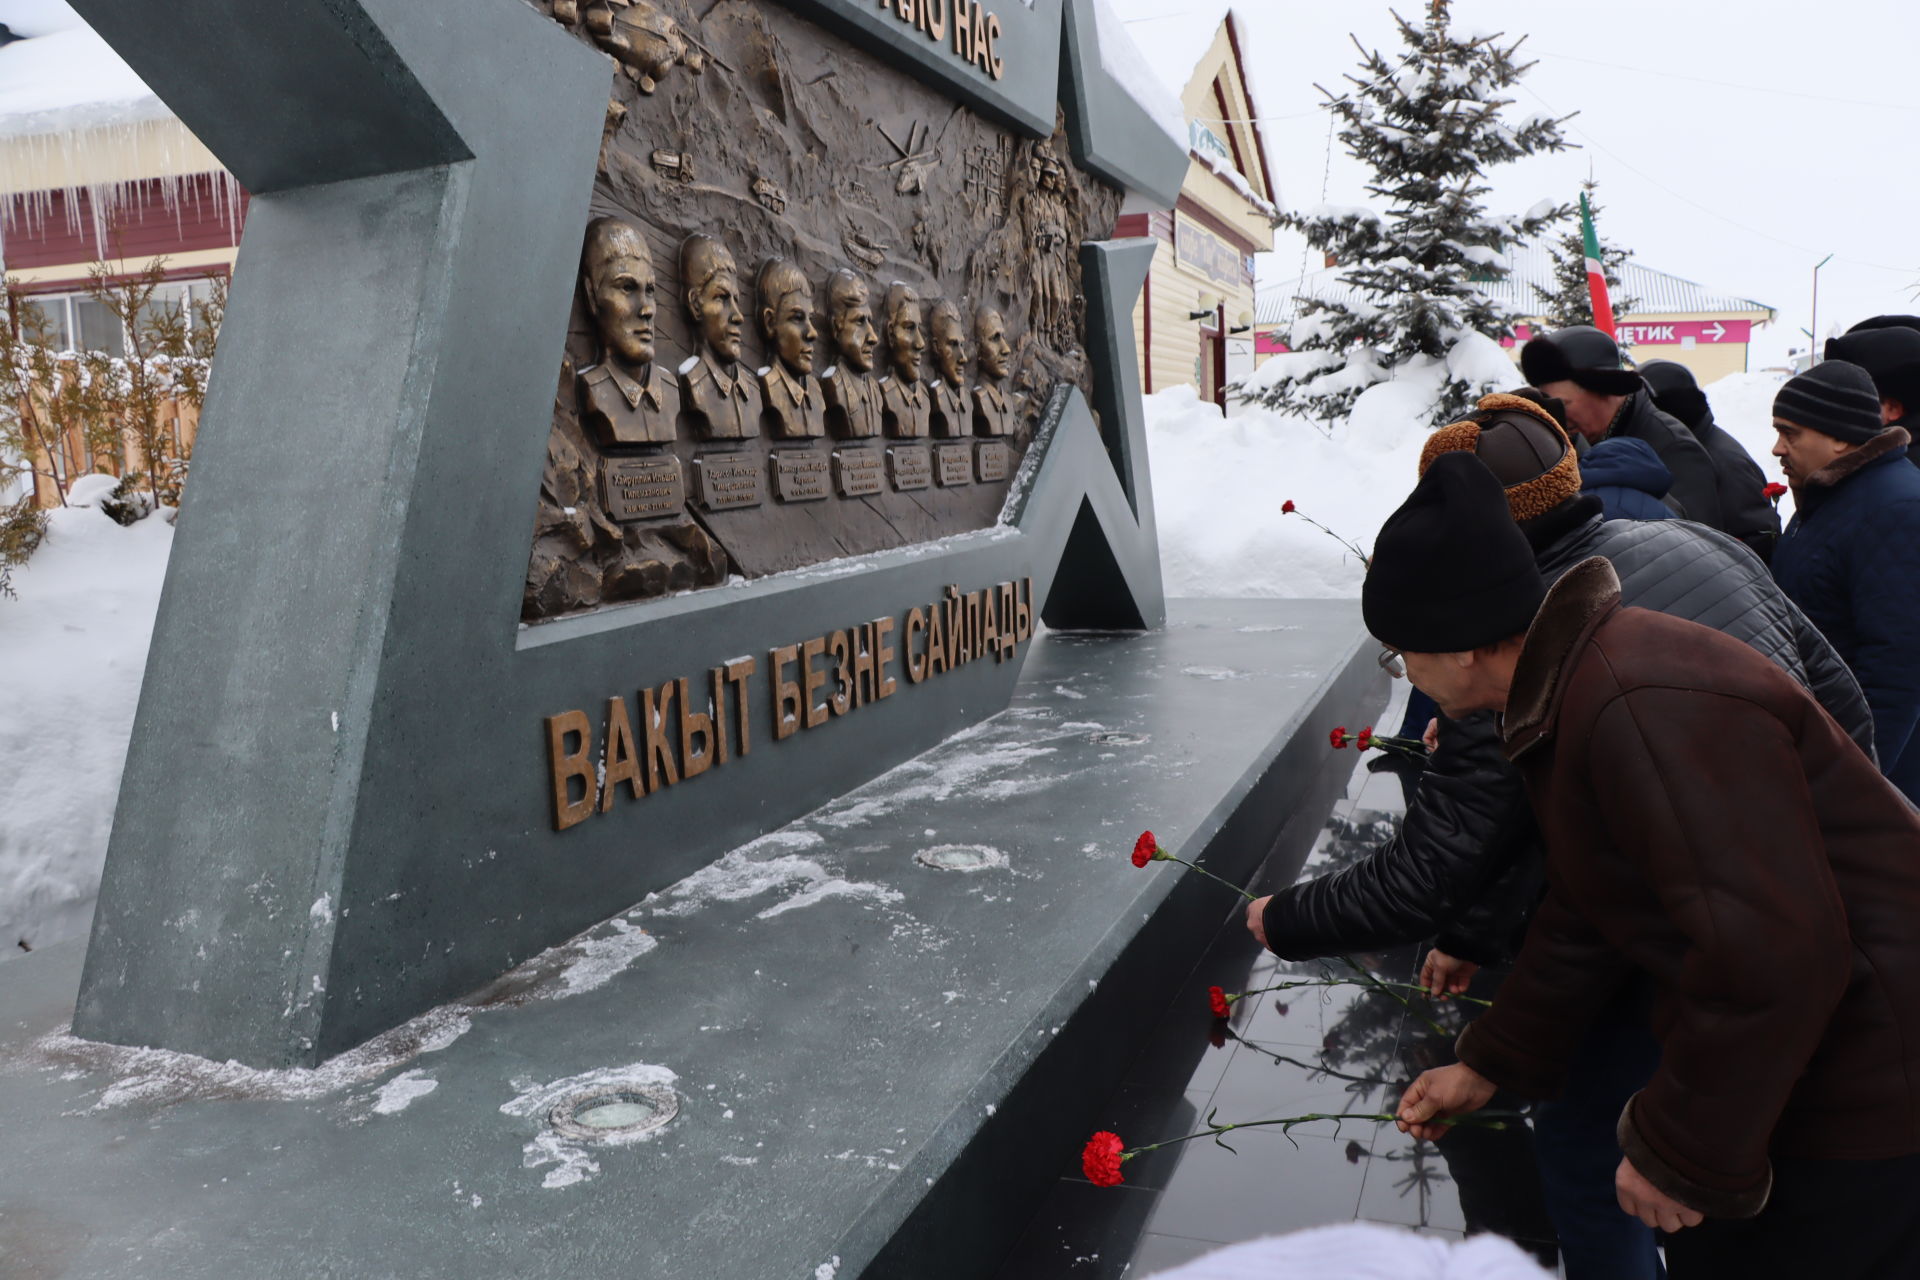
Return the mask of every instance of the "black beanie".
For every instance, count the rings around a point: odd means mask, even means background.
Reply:
[[[1789,380],[1776,396],[1773,407],[1774,417],[1844,442],[1862,444],[1883,430],[1879,396],[1866,370],[1842,360],[1828,360]]]
[[[1409,498],[1383,524],[1362,590],[1363,617],[1369,632],[1384,644],[1419,653],[1464,652],[1525,632],[1547,591],[1530,546],[1509,513],[1506,494],[1492,472],[1470,452],[1447,452],[1434,460]]]
[[[1706,395],[1699,387],[1692,372],[1685,366],[1671,360],[1652,360],[1640,365],[1639,372],[1648,387],[1657,408],[1675,418],[1691,429],[1697,429],[1707,416],[1710,408]]]
[[[1824,350],[1825,359],[1843,361],[1859,366],[1867,372],[1881,398],[1901,401],[1909,411],[1920,408],[1920,331],[1897,323],[1878,324],[1868,320],[1842,336],[1828,340]],[[1901,322],[1908,317],[1876,317],[1876,321]]]
[[[1629,396],[1644,386],[1637,372],[1624,368],[1615,339],[1592,325],[1575,325],[1531,339],[1521,348],[1521,369],[1528,383],[1538,388],[1555,381],[1570,381],[1594,394]]]

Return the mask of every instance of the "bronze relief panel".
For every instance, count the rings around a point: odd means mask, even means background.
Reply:
[[[1091,391],[1076,245],[1111,236],[1119,195],[1072,164],[1060,130],[1049,140],[1020,136],[779,6],[723,0],[533,0],[536,6],[612,57],[623,72],[614,82],[549,440],[522,615],[531,622],[991,526],[1045,399],[1063,381]]]

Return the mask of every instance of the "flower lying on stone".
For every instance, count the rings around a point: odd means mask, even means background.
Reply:
[[[1231,1015],[1231,1001],[1221,986],[1210,986],[1208,990],[1209,1008],[1215,1018],[1225,1018]]]
[[[1330,745],[1335,749],[1344,749],[1351,740],[1351,736],[1345,726],[1340,726],[1332,730],[1329,736]]]
[[[1100,1130],[1094,1134],[1085,1146],[1082,1156],[1083,1171],[1088,1180],[1097,1186],[1108,1187],[1119,1185],[1124,1181],[1121,1171],[1122,1162],[1132,1153],[1125,1153],[1122,1139],[1115,1133]]]
[[[1253,895],[1193,863],[1175,856],[1160,847],[1151,831],[1144,831],[1136,841],[1131,857],[1134,866],[1143,868],[1151,861],[1169,861],[1178,863],[1233,890],[1249,901],[1253,900]]]
[[[1373,731],[1371,725],[1361,731],[1356,740],[1356,749],[1363,752],[1371,747],[1373,739]]]
[[[1232,1124],[1217,1123],[1217,1110],[1208,1114],[1206,1128],[1177,1138],[1128,1149],[1118,1135],[1108,1131],[1095,1132],[1082,1151],[1082,1169],[1088,1180],[1096,1186],[1109,1187],[1123,1184],[1121,1166],[1132,1158],[1160,1148],[1202,1137],[1212,1137],[1217,1144],[1230,1151],[1234,1149],[1221,1140],[1224,1134],[1236,1129],[1278,1125],[1290,1139],[1290,1128],[1307,1123],[1331,1121],[1337,1126],[1347,1120],[1382,1122],[1394,1121],[1397,1117],[1390,1113],[1317,1113]],[[1467,1125],[1498,1130],[1505,1129],[1507,1120],[1515,1117],[1516,1113],[1482,1111],[1453,1117],[1437,1122],[1446,1125]]]

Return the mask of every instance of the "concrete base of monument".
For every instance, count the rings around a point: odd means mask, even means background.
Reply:
[[[1011,1245],[1187,971],[1239,898],[1168,863],[1135,870],[1127,856],[1140,829],[1235,882],[1288,883],[1351,770],[1352,757],[1327,749],[1328,728],[1365,723],[1387,691],[1351,602],[1215,601],[1174,603],[1168,628],[1147,635],[1050,634],[1037,643],[1009,710],[720,862],[480,992],[311,1071],[263,1072],[165,1053],[91,1045],[66,1037],[82,955],[76,945],[25,955],[0,969],[1,1270],[30,1277],[775,1277],[981,1277]]]

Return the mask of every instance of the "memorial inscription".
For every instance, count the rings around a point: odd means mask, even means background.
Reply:
[[[780,501],[790,503],[828,499],[831,493],[830,477],[831,463],[827,454],[810,451],[789,450],[772,453],[772,464],[775,494]]]
[[[832,456],[837,492],[844,498],[873,496],[883,492],[885,469],[881,454],[872,448],[849,447],[834,450]]]
[[[764,501],[764,489],[758,456],[748,453],[725,454],[708,453],[697,456],[694,461],[695,490],[698,503],[710,512],[759,506]]]
[[[676,456],[608,458],[603,464],[604,499],[610,516],[620,522],[679,518],[684,514],[685,490],[680,461]]]
[[[930,488],[933,476],[929,451],[927,445],[898,445],[886,449],[888,469],[895,490],[906,491]]]
[[[976,446],[976,478],[983,483],[997,483],[1005,480],[1010,472],[1010,453],[1005,443],[998,441],[981,441]]]
[[[915,686],[981,658],[1010,661],[1032,636],[1035,611],[1031,578],[964,593],[952,584],[931,605],[910,607],[897,625],[890,615],[769,650],[766,692],[773,740],[784,740],[895,694],[901,673]],[[638,735],[625,695],[610,696],[598,732],[586,711],[575,709],[544,717],[553,827],[559,832],[611,810],[623,786],[627,799],[637,801],[751,753],[752,680],[761,667],[750,655],[716,665],[695,680],[680,676],[637,691]]]
[[[936,479],[943,488],[970,484],[973,480],[973,456],[971,447],[964,443],[954,444],[941,444],[934,446]]]

